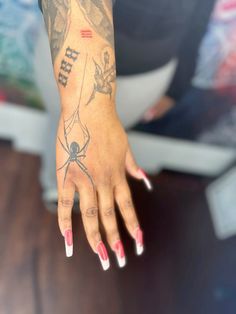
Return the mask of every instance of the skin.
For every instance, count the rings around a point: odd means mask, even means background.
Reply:
[[[43,0],[43,13],[48,30],[55,76],[57,80],[61,103],[61,115],[58,127],[58,133],[56,147],[57,158],[58,200],[58,221],[62,236],[67,228],[72,229],[71,214],[75,191],[79,192],[81,214],[86,234],[89,243],[94,253],[101,238],[99,222],[99,216],[104,227],[108,243],[112,248],[114,244],[120,237],[117,225],[114,207],[116,202],[132,238],[139,224],[126,178],[126,171],[136,178],[141,179],[138,169],[130,149],[125,131],[117,115],[115,104],[115,58],[113,44],[114,40],[113,33],[111,3],[107,0]],[[92,31],[92,38],[84,38],[80,36],[81,29]],[[74,50],[74,54],[68,54],[68,48]],[[70,63],[66,68],[65,62]],[[104,74],[108,73],[109,77]]]

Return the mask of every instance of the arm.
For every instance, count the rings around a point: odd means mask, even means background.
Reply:
[[[129,232],[135,240],[138,254],[143,250],[142,233],[139,225],[126,179],[125,168],[135,177],[139,179],[145,178],[137,166],[130,151],[126,134],[117,116],[115,105],[115,68],[114,41],[112,17],[112,6],[110,0],[43,0],[42,6],[46,26],[48,31],[55,76],[58,86],[61,102],[61,117],[59,122],[57,144],[57,170],[59,201],[58,206],[59,227],[66,243],[67,255],[72,255],[72,232],[71,213],[75,191],[79,191],[81,214],[87,237],[93,251],[98,254],[104,269],[109,268],[109,259],[99,231],[98,214],[105,229],[108,242],[112,249],[116,254],[120,266],[124,266],[125,258],[115,216],[114,203],[117,203],[124,219]]]

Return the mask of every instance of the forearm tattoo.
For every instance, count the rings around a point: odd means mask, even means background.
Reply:
[[[100,93],[109,95],[111,99],[111,97],[113,89],[112,84],[115,80],[116,76],[115,64],[114,63],[110,64],[110,54],[106,51],[105,51],[102,57],[101,65],[99,65],[94,59],[95,71],[94,77],[95,81],[94,86],[91,96],[86,104],[87,106],[95,97],[97,92]]]
[[[103,4],[104,0],[76,0],[82,11],[85,18],[95,31],[103,38],[104,38],[113,48],[114,44],[113,25],[111,21]],[[111,0],[106,0],[105,2],[106,4],[110,3],[110,11],[111,9]]]
[[[66,87],[68,82],[69,76],[69,75],[71,72],[73,65],[73,63],[77,60],[79,53],[79,52],[69,47],[67,47],[64,57],[61,62],[60,69],[60,71],[58,75],[58,83],[59,83],[64,87]]]
[[[71,116],[67,119],[63,121],[64,137],[63,141],[59,136],[58,139],[63,149],[67,153],[68,157],[64,164],[57,169],[57,171],[64,170],[64,174],[63,185],[64,187],[69,168],[71,164],[76,164],[89,179],[94,188],[93,180],[86,167],[82,161],[86,156],[87,149],[90,141],[90,134],[86,126],[87,125],[83,125],[80,119],[80,110],[81,100],[84,83],[87,63],[87,54],[86,57],[84,68],[82,81],[81,86],[80,95],[77,107]],[[82,144],[80,144],[76,141],[69,142],[68,136],[76,124],[81,130],[83,135]]]
[[[53,64],[56,58],[62,47],[66,39],[68,32],[70,24],[71,0],[42,0],[42,6],[44,18],[49,37],[50,44]]]

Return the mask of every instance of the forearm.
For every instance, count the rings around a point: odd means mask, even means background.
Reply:
[[[114,40],[112,17],[112,6],[109,0],[43,0],[42,4],[44,17],[49,37],[50,44],[55,76],[58,86],[61,98],[61,104],[63,108],[70,110],[71,105],[74,109],[80,98],[80,100],[84,106],[90,106],[95,102],[94,106],[101,102],[111,103],[110,106],[114,103],[115,89],[115,71]]]

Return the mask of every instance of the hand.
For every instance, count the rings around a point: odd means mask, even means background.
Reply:
[[[125,266],[125,255],[123,246],[117,225],[115,213],[115,201],[117,204],[129,233],[134,238],[136,245],[136,251],[139,256],[143,251],[143,240],[142,233],[132,200],[131,193],[126,178],[126,170],[133,176],[138,179],[143,179],[149,188],[151,188],[150,183],[145,175],[137,165],[133,157],[128,143],[127,136],[114,110],[113,109],[105,110],[100,107],[100,110],[94,110],[94,104],[92,108],[88,106],[80,115],[72,115],[62,112],[59,123],[57,145],[57,167],[58,189],[59,196],[58,203],[58,218],[60,230],[65,239],[67,257],[73,255],[73,240],[71,214],[74,201],[74,194],[77,190],[79,194],[80,206],[83,223],[88,241],[93,251],[98,254],[104,270],[109,269],[109,258],[99,230],[99,216],[105,230],[108,244],[115,253],[120,267]],[[73,129],[70,128],[73,122]]]

